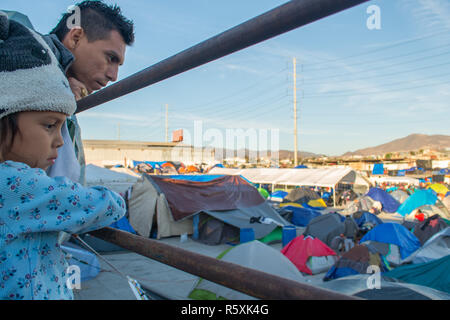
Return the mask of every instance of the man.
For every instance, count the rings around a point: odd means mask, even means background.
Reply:
[[[109,6],[100,1],[84,1],[75,5],[75,10],[64,14],[59,22],[49,35],[43,36],[56,56],[69,81],[70,86],[77,100],[81,99],[87,95],[106,86],[109,82],[113,82],[117,80],[119,66],[124,63],[126,47],[134,44],[134,29],[133,22],[127,19],[122,15],[121,10],[117,5]],[[48,171],[49,176],[62,175],[84,184],[84,155],[80,131],[76,118],[74,115],[67,120],[67,125],[62,131],[65,144],[60,150],[56,162]],[[79,25],[73,23],[72,19],[79,22]],[[78,13],[79,17],[73,17]]]

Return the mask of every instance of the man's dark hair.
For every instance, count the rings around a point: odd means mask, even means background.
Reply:
[[[134,42],[134,27],[133,22],[122,15],[120,7],[116,5],[110,6],[98,0],[94,1],[88,0],[75,5],[80,9],[81,16],[80,22],[89,42],[107,39],[109,36],[110,32],[114,30],[120,33],[126,45],[132,45]],[[64,13],[58,24],[51,32],[51,34],[55,34],[61,42],[63,40],[69,31],[67,24],[68,17],[72,17],[73,13]]]

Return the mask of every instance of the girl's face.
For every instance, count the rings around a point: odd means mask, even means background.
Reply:
[[[33,168],[39,168],[45,170],[54,163],[58,155],[56,150],[63,145],[63,139],[61,133],[61,129],[66,119],[66,115],[58,112],[49,112],[28,111],[26,112],[20,112],[17,119],[18,131],[14,139],[10,152],[4,155],[4,160],[10,160],[24,163]]]

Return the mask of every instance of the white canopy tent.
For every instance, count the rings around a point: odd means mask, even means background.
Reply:
[[[352,168],[344,167],[321,168],[311,169],[304,168],[300,169],[263,168],[238,169],[220,168],[215,168],[211,169],[210,174],[239,175],[256,184],[271,184],[273,190],[275,185],[294,186],[307,186],[328,187],[333,189],[334,199],[336,187],[339,183],[349,184],[369,190],[370,186],[370,182],[365,179]]]

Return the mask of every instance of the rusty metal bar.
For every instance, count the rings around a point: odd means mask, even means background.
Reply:
[[[302,26],[363,3],[370,0],[293,0],[287,3],[243,23],[181,52],[122,80],[79,101],[77,107],[76,114],[153,84],[222,57]]]
[[[358,300],[358,298],[334,292],[283,278],[259,271],[216,259],[162,243],[157,241],[123,231],[111,228],[105,228],[88,233],[93,236],[115,244],[121,247],[191,274],[198,276],[257,298],[268,300]]]

